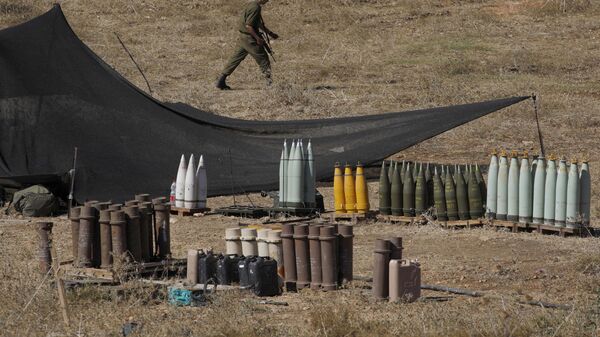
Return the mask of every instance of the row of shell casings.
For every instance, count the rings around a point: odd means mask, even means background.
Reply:
[[[381,214],[400,216],[416,216],[431,210],[439,221],[477,219],[483,216],[486,191],[485,183],[478,165],[465,165],[462,171],[460,165],[455,165],[453,170],[448,166],[433,166],[433,171],[428,164],[415,164],[408,162],[390,162],[387,168],[384,160],[380,173],[379,192],[379,209]]]
[[[203,157],[201,154],[197,167],[195,166],[194,155],[190,154],[189,163],[186,165],[185,155],[182,154],[175,183],[175,207],[182,207],[191,209],[206,208],[207,196],[207,176]]]
[[[351,166],[347,164],[345,165],[343,174],[340,164],[336,162],[334,170],[334,205],[336,213],[364,213],[368,212],[370,208],[369,201],[368,189],[364,172],[363,164],[358,163],[356,167],[356,173],[354,174]]]
[[[151,201],[148,194],[137,194],[134,200],[127,201],[125,205],[108,202],[88,201],[83,206],[73,207],[70,213],[73,261],[74,265],[78,267],[90,267],[111,268],[114,261],[135,262],[146,262],[170,258],[170,232],[169,228],[170,212],[170,206],[164,197],[156,198]]]
[[[191,285],[212,283],[227,285],[234,283],[239,283],[242,289],[253,289],[259,296],[274,296],[280,293],[280,283],[277,268],[277,262],[269,257],[249,256],[214,254],[210,251],[205,252],[201,250],[193,249],[189,249],[187,259],[187,273],[186,282]]]
[[[566,160],[562,159],[557,162],[557,158],[551,155],[547,160],[542,157],[533,158],[531,162],[527,153],[523,153],[520,159],[514,150],[509,156],[502,150],[499,159],[495,152],[491,157],[488,178],[488,191],[486,209],[489,218],[525,223],[541,224],[572,228],[590,225],[591,179],[588,161],[583,161],[579,168],[577,161],[573,160],[568,167]]]
[[[315,166],[312,149],[312,145],[310,139],[305,150],[302,139],[298,139],[293,141],[288,152],[287,141],[284,141],[283,147],[280,159],[279,174],[279,207],[294,208],[316,208],[315,183]]]
[[[341,282],[352,280],[352,263],[353,227],[345,225],[282,224],[282,230],[257,229],[247,228],[232,228],[226,230],[226,248],[227,254],[268,256],[277,261],[278,265],[278,272],[285,280],[286,290],[291,291],[308,287],[314,289],[335,290]]]
[[[402,259],[402,237],[394,237],[389,239],[377,239],[375,243],[373,271],[373,296],[378,299],[385,299],[389,298],[389,302],[406,301],[412,302],[420,297],[421,274],[420,267],[418,263]]]

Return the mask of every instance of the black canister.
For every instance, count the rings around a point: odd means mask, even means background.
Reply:
[[[249,272],[250,268],[249,264],[256,258],[254,257],[246,257],[242,256],[243,257],[240,257],[237,266],[238,264],[238,270],[240,287],[243,289],[247,289],[251,288],[252,284],[251,282],[250,284],[250,277]]]
[[[267,258],[258,258],[250,263],[250,278],[254,285],[253,287],[254,293],[258,296],[275,296],[280,294],[280,290],[277,269],[277,261]]]
[[[216,279],[217,263],[217,258],[211,251],[206,253],[201,253],[198,258],[198,283],[202,284],[206,284],[211,278]]]
[[[240,257],[236,255],[220,255],[217,257],[216,270],[216,276],[218,284],[226,285],[230,285],[231,283],[235,283],[239,282],[238,262],[240,261]]]

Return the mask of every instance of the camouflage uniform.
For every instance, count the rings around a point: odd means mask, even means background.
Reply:
[[[261,7],[256,1],[252,1],[244,8],[238,29],[240,34],[236,50],[222,71],[222,75],[226,77],[232,74],[237,67],[245,58],[249,54],[255,59],[261,70],[267,80],[267,84],[270,84],[271,78],[271,67],[269,57],[264,47],[265,46],[259,46],[254,38],[246,29],[246,25],[253,27],[256,32],[258,32],[262,24]]]

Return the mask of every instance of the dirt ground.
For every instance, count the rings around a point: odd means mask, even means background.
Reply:
[[[68,303],[73,326],[67,330],[63,326],[55,289],[39,273],[36,261],[37,238],[34,227],[35,219],[20,219],[4,216],[0,220],[0,293],[3,299],[0,311],[1,336],[119,336],[123,324],[131,321],[142,324],[139,336],[435,336],[600,336],[600,240],[596,238],[581,238],[523,233],[498,232],[490,228],[463,230],[446,230],[435,225],[405,226],[368,221],[355,226],[354,253],[354,275],[371,277],[374,239],[400,235],[404,240],[404,257],[421,262],[422,283],[482,291],[487,295],[477,298],[424,290],[422,302],[393,304],[373,300],[367,281],[356,281],[341,290],[330,292],[304,290],[299,293],[286,293],[272,300],[286,302],[288,306],[258,304],[259,298],[237,290],[218,292],[209,306],[197,308],[180,308],[167,305],[165,288],[155,289],[135,280],[126,283],[125,299],[116,302],[109,292],[93,285],[68,291]],[[208,215],[201,217],[171,217],[172,250],[175,257],[184,258],[189,248],[212,248],[216,251],[224,251],[224,228],[245,224],[259,224],[266,219],[249,220],[217,215]],[[54,222],[55,240],[60,258],[69,260],[71,248],[69,221],[63,216],[47,219]],[[522,304],[526,301],[539,301],[570,305],[569,309],[551,309]],[[209,199],[210,207],[232,204],[231,196]],[[251,194],[250,198],[256,203],[267,203],[259,195]],[[326,199],[332,192],[330,187],[321,187]],[[237,202],[247,204],[246,196],[236,196]],[[370,187],[372,197],[376,186],[371,182]]]
[[[272,0],[263,11],[268,26],[282,37],[273,44],[277,59],[273,66],[275,86],[264,91],[255,63],[247,59],[230,78],[231,92],[214,91],[213,83],[233,49],[238,11],[244,0],[62,0],[62,8],[73,29],[90,48],[137,86],[147,91],[146,84],[113,34],[118,33],[144,71],[157,99],[174,102],[181,101],[218,114],[247,119],[291,119],[332,117],[408,110],[535,93],[539,94],[540,121],[547,153],[590,160],[592,175],[592,222],[598,226],[600,181],[594,178],[600,144],[600,71],[597,65],[600,46],[600,4],[590,0],[302,0]],[[424,291],[425,300],[414,304],[391,304],[373,301],[364,282],[356,282],[346,289],[327,293],[308,291],[276,297],[290,306],[261,305],[250,293],[220,292],[211,305],[201,308],[175,308],[164,303],[164,290],[154,290],[137,281],[127,282],[127,297],[116,304],[104,290],[89,286],[67,294],[73,326],[64,329],[54,289],[37,273],[35,220],[0,216],[0,336],[120,336],[122,323],[133,321],[143,324],[139,336],[555,336],[600,336],[600,243],[598,238],[562,238],[537,234],[496,232],[489,228],[451,231],[432,226],[410,227],[372,222],[356,225],[354,274],[370,275],[374,238],[396,235],[404,236],[406,257],[421,261],[423,283],[486,291],[486,297],[476,298]],[[499,147],[540,152],[530,100],[464,125],[398,153],[394,158],[445,163],[487,163],[490,150]],[[224,229],[238,224],[239,219],[212,215],[204,217],[172,218],[172,247],[175,257],[185,257],[186,249],[211,247],[222,251]],[[53,0],[0,0],[0,29],[22,22],[49,10]],[[70,230],[64,217],[51,219],[55,224],[55,240],[60,258],[70,258]],[[572,305],[568,310],[541,308],[519,303],[530,299]],[[231,205],[231,197],[210,198],[210,207]],[[332,207],[332,188],[323,187],[326,205]],[[370,183],[371,202],[376,205],[377,183]],[[236,196],[237,202],[248,203],[245,196]],[[253,194],[254,202],[269,202]]]

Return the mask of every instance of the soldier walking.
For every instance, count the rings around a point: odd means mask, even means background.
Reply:
[[[238,42],[234,53],[223,70],[216,84],[217,89],[228,90],[232,89],[226,83],[227,76],[231,75],[237,67],[245,58],[249,54],[255,59],[265,77],[267,86],[271,85],[272,81],[271,76],[271,68],[268,54],[265,48],[265,40],[261,37],[260,30],[264,31],[269,36],[274,39],[278,38],[277,34],[269,30],[264,24],[261,14],[261,7],[270,0],[255,0],[249,2],[242,11],[241,20],[238,27],[240,33]]]

